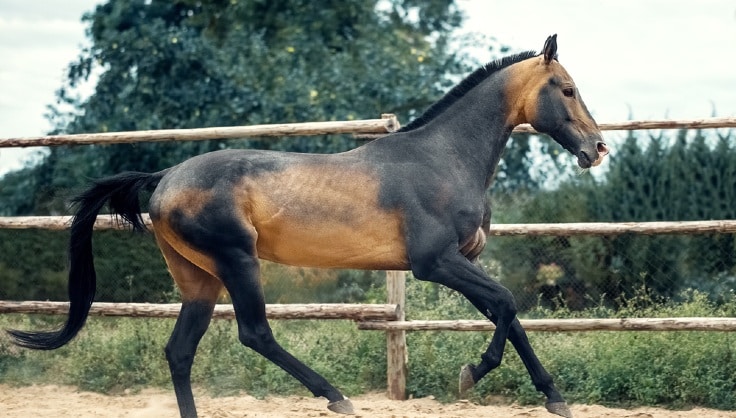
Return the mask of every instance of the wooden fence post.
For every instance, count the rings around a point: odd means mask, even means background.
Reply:
[[[387,394],[389,399],[396,400],[406,400],[406,382],[408,355],[406,343],[406,331],[402,330],[386,331],[387,349]],[[406,274],[402,271],[387,271],[387,303],[398,305],[398,321],[405,321],[405,280]]]

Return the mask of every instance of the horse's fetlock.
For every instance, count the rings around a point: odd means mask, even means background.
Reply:
[[[548,398],[559,397],[559,394],[555,388],[552,376],[547,373],[542,373],[542,374],[533,378],[533,382],[536,390],[545,394]]]

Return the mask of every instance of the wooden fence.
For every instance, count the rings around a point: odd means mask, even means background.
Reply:
[[[387,391],[390,399],[405,399],[405,394],[408,354],[406,346],[406,332],[425,330],[489,331],[495,328],[487,321],[450,320],[440,321],[405,320],[405,272],[387,272],[387,304],[335,304],[267,305],[267,313],[270,319],[348,319],[357,321],[359,329],[385,331],[387,338]],[[121,143],[218,139],[273,136],[296,136],[350,133],[363,136],[381,136],[399,129],[399,124],[394,115],[386,114],[380,119],[340,122],[313,122],[309,123],[210,128],[47,136],[41,137],[0,139],[0,147],[18,147]],[[613,235],[626,233],[659,234],[736,233],[736,221],[728,220],[681,222],[535,224],[520,224],[492,225],[491,235]],[[683,330],[736,331],[736,318],[621,318],[612,319],[522,320],[522,324],[530,331],[608,331]],[[599,124],[602,130],[736,128],[736,118],[707,118],[709,119],[637,121]],[[178,312],[179,304],[130,304],[94,303],[90,315],[146,317],[174,317]],[[0,217],[0,228],[21,229],[35,228],[60,230],[68,228],[71,217]],[[0,313],[28,313],[67,314],[68,304],[61,302],[22,302],[0,301]],[[96,229],[125,228],[111,216],[99,216],[95,225]],[[218,305],[214,317],[232,318],[232,306]],[[515,132],[535,132],[529,125],[516,127]]]

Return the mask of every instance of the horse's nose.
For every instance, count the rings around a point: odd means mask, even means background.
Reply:
[[[593,162],[592,162],[591,166],[597,166],[601,164],[604,159],[605,156],[609,153],[609,149],[607,145],[603,142],[599,140],[596,144],[597,157],[595,161]]]

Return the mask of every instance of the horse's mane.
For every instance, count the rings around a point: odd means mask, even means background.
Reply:
[[[513,64],[536,56],[538,53],[534,51],[527,51],[508,56],[495,60],[480,67],[455,86],[438,101],[433,104],[421,115],[400,129],[398,132],[404,132],[413,130],[423,126],[441,113],[475,87],[494,73]]]

